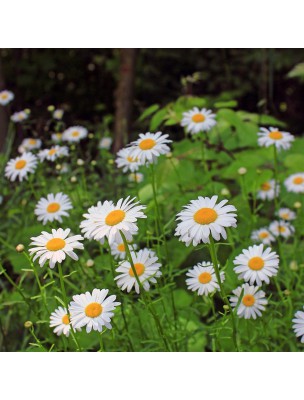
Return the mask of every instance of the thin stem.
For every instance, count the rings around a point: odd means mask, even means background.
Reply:
[[[205,153],[205,141],[203,135],[201,137],[201,147],[202,157],[202,161],[205,173],[206,172],[208,172],[208,166]]]

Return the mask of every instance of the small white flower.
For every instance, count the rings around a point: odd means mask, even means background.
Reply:
[[[235,296],[231,296],[230,301],[233,308],[236,308],[240,298],[242,292],[243,290],[243,295],[239,306],[237,310],[237,315],[241,318],[249,319],[251,318],[255,319],[262,316],[262,311],[264,311],[267,304],[267,300],[265,297],[265,292],[261,290],[256,286],[251,286],[246,283],[236,289],[232,292]]]
[[[172,142],[171,140],[167,139],[169,135],[167,134],[163,135],[161,132],[152,133],[148,132],[144,134],[142,133],[139,134],[139,139],[138,139],[130,144],[131,148],[130,156],[139,161],[140,164],[143,165],[147,163],[154,163],[160,155],[166,154],[170,152],[170,148],[166,145]]]
[[[31,240],[30,246],[36,246],[28,250],[31,255],[35,254],[33,261],[39,258],[39,263],[41,268],[49,259],[49,264],[50,268],[54,268],[54,267],[57,262],[60,263],[65,259],[67,255],[74,260],[78,260],[78,256],[76,254],[73,250],[76,249],[84,249],[84,245],[78,241],[84,240],[81,235],[77,235],[69,237],[68,236],[71,230],[69,229],[63,230],[61,227],[57,230],[52,228],[52,233],[48,233],[44,231],[37,237],[32,237]]]
[[[294,211],[293,211],[288,208],[281,208],[277,213],[278,217],[283,220],[288,221],[290,221],[296,219],[296,215]]]
[[[110,149],[111,145],[112,145],[113,139],[109,137],[106,137],[102,138],[99,142],[99,148],[102,149],[108,149],[106,150]]]
[[[257,198],[264,200],[272,200],[276,197],[278,197],[280,191],[280,187],[278,183],[277,183],[275,192],[275,180],[269,180],[271,181],[264,182],[260,187],[260,189],[257,194]]]
[[[23,140],[21,144],[21,148],[25,150],[25,151],[29,150],[33,150],[38,149],[41,147],[42,141],[39,139],[29,138],[27,138]]]
[[[137,171],[139,167],[141,164],[138,159],[139,158],[135,158],[130,155],[134,148],[130,147],[129,148],[125,148],[118,151],[117,156],[115,161],[117,165],[118,168],[122,168],[122,171],[125,172],[129,171],[133,172]]]
[[[300,193],[304,193],[304,172],[300,172],[292,175],[287,178],[284,183],[286,187],[288,192]]]
[[[120,241],[114,242],[112,243],[110,247],[112,256],[116,259],[125,260],[126,258],[126,252],[124,243],[121,239]],[[136,244],[129,243],[129,244],[133,251],[136,250],[137,246]]]
[[[14,93],[10,91],[6,90],[4,90],[0,92],[0,105],[4,106],[10,103],[14,98]]]
[[[13,115],[12,113],[11,120],[16,123],[21,122],[27,119],[28,119],[29,114],[24,111],[18,111],[20,112],[15,112]]]
[[[144,175],[142,173],[138,172],[133,172],[135,173],[132,173],[128,175],[128,179],[130,182],[134,182],[139,183],[143,182],[144,179]]]
[[[302,311],[297,311],[294,316],[294,317],[293,321],[292,319],[293,325],[292,327],[295,333],[296,337],[300,337],[301,335],[301,343],[304,343],[304,312]]]
[[[69,336],[71,327],[70,322],[69,316],[66,309],[60,306],[55,311],[51,313],[50,320],[50,327],[54,327],[56,328],[52,331],[59,336],[63,334],[68,337]]]
[[[217,116],[211,112],[213,111],[208,109],[204,108],[200,110],[196,106],[191,110],[183,113],[183,118],[181,122],[181,126],[186,127],[187,132],[193,134],[197,134],[200,132],[206,132],[216,125],[215,116]]]
[[[274,144],[279,151],[282,147],[282,149],[286,150],[290,148],[292,144],[290,143],[294,141],[294,136],[289,133],[290,132],[285,132],[281,131],[277,128],[270,127],[269,129],[263,128],[261,128],[261,130],[262,131],[258,132],[259,139],[258,137],[258,142],[259,146],[265,147],[269,147]]]
[[[238,276],[239,279],[243,279],[251,284],[252,286],[255,282],[258,286],[262,286],[262,282],[270,283],[269,277],[276,276],[278,271],[279,263],[279,256],[275,252],[271,252],[271,248],[269,247],[264,250],[263,244],[255,245],[243,250],[242,254],[236,257],[233,262],[236,267],[233,268],[235,272]]]
[[[45,159],[53,162],[59,158],[70,155],[69,154],[69,152],[68,147],[64,146],[55,145],[48,149],[41,150],[38,154],[38,156],[41,162],[43,162]]]
[[[162,275],[159,269],[162,265],[156,261],[159,259],[156,257],[155,252],[148,249],[144,249],[137,252],[131,252],[132,259],[134,264],[135,270],[140,281],[145,291],[148,291],[150,288],[150,283],[155,283],[157,282],[155,278],[157,278]],[[121,274],[114,278],[117,282],[118,287],[122,290],[126,289],[129,294],[134,285],[136,293],[140,293],[140,288],[134,274],[130,263],[126,260],[119,264],[121,265],[115,270]]]
[[[198,292],[198,295],[207,295],[215,291],[215,290],[219,290],[219,285],[216,277],[214,268],[212,263],[203,261],[202,263],[199,263],[192,268],[194,269],[189,269],[186,275],[191,277],[185,280],[189,290],[196,291]],[[221,282],[224,282],[225,274],[222,270],[220,273]]]
[[[46,198],[41,198],[37,204],[35,209],[35,213],[38,217],[38,221],[42,221],[44,225],[49,221],[51,222],[55,220],[62,222],[62,216],[69,216],[67,211],[73,208],[69,197],[61,192],[56,194],[48,194]]]
[[[281,220],[279,221],[274,221],[270,224],[269,229],[274,236],[276,237],[281,236],[285,238],[287,238],[291,236],[294,232],[295,230],[293,226],[289,223],[285,221]]]
[[[275,241],[275,239],[271,234],[267,228],[265,227],[266,228],[261,228],[252,232],[251,237],[252,240],[258,242],[262,242],[263,244],[270,245],[271,243],[271,242]]]
[[[113,295],[107,297],[109,290],[105,289],[100,290],[95,288],[92,293],[88,292],[78,295],[73,295],[73,301],[70,303],[69,310],[71,317],[71,323],[74,329],[80,329],[86,325],[86,332],[90,333],[92,329],[96,331],[102,332],[104,326],[109,329],[112,329],[111,323],[111,319],[114,315],[113,310],[122,303],[115,302],[117,296]]]
[[[53,118],[57,120],[61,120],[64,114],[64,110],[60,109],[56,109],[53,113]]]
[[[28,174],[34,172],[37,166],[38,161],[36,156],[29,152],[27,153],[25,152],[20,156],[14,159],[11,159],[7,164],[5,170],[5,176],[12,181],[15,181],[18,176],[20,182],[24,179],[27,179]]]
[[[62,135],[62,139],[63,141],[74,142],[78,142],[82,139],[87,137],[88,133],[88,131],[85,127],[79,126],[72,126],[64,131]]]

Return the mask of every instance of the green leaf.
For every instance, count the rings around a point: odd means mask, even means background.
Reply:
[[[154,104],[149,107],[142,113],[138,119],[138,121],[142,121],[143,120],[155,112],[159,109],[159,105],[158,104]]]

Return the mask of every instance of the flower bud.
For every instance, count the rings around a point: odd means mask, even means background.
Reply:
[[[247,173],[247,169],[244,167],[242,167],[238,169],[238,174],[241,175],[245,175]]]
[[[77,159],[77,165],[80,166],[84,165],[84,160],[80,159]]]
[[[222,189],[221,190],[221,195],[224,196],[229,196],[230,194],[230,190],[229,192],[228,188],[224,188]]]
[[[51,112],[55,111],[55,106],[53,105],[49,105],[47,108],[48,111]]]
[[[28,329],[32,327],[33,325],[34,324],[30,321],[26,321],[24,324],[24,327]]]
[[[20,253],[24,251],[25,248],[23,244],[18,244],[16,247],[16,251]]]
[[[94,261],[92,259],[88,259],[90,260],[87,260],[86,265],[89,269],[91,267],[94,266]]]
[[[73,183],[77,182],[77,177],[76,176],[72,176],[70,180],[72,183]]]
[[[294,204],[294,208],[299,209],[302,207],[302,203],[298,201],[297,200]]]

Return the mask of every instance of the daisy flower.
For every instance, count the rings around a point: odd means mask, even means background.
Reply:
[[[161,277],[161,271],[158,270],[161,266],[154,252],[148,249],[144,249],[137,252],[131,252],[132,259],[135,267],[136,273],[145,291],[149,291],[150,287],[150,283],[155,283],[157,282],[155,278]],[[130,262],[126,260],[122,262],[116,270],[121,274],[114,278],[117,282],[118,287],[122,290],[126,289],[129,294],[134,285],[137,294],[141,293],[140,292],[140,288],[138,283],[133,272]]]
[[[276,237],[281,236],[285,238],[287,238],[291,236],[294,232],[295,230],[293,226],[288,222],[281,220],[279,221],[274,221],[270,224],[269,229],[274,236]]]
[[[35,213],[38,217],[38,221],[42,221],[44,225],[49,221],[52,222],[55,220],[62,222],[62,216],[69,216],[67,211],[73,208],[69,197],[61,192],[56,194],[48,194],[46,198],[41,198],[37,204],[35,209]]]
[[[295,318],[291,321],[294,323],[292,327],[296,335],[296,337],[300,337],[301,335],[301,343],[304,343],[304,312],[302,311],[297,311],[294,316]]]
[[[45,159],[53,162],[59,158],[64,156],[68,156],[69,154],[69,152],[68,147],[64,146],[55,145],[48,149],[41,150],[38,154],[38,156],[41,162],[43,162]]]
[[[55,311],[51,313],[50,320],[50,327],[54,327],[56,328],[52,331],[55,333],[59,336],[63,333],[64,335],[68,337],[69,336],[71,327],[70,322],[69,316],[66,309],[60,306]]]
[[[52,113],[53,118],[57,120],[61,120],[64,114],[64,110],[60,109],[56,109],[55,111],[54,109],[53,115]]]
[[[275,239],[271,234],[267,228],[260,228],[260,229],[253,231],[251,235],[251,239],[254,241],[258,242],[262,242],[263,244],[270,245],[271,243],[271,242],[275,241]]]
[[[7,164],[5,170],[5,176],[12,181],[15,181],[18,176],[20,182],[24,179],[27,179],[28,174],[34,172],[37,166],[38,161],[36,156],[29,152],[25,153],[15,159],[11,159]]]
[[[53,140],[56,144],[57,143],[62,141],[62,133],[55,133],[51,135],[52,142]]]
[[[23,140],[21,144],[21,149],[22,147],[25,151],[29,150],[33,150],[38,149],[41,147],[42,141],[39,139],[29,138],[27,138]]]
[[[247,283],[237,288],[232,292],[236,296],[231,296],[230,301],[233,308],[236,308],[240,298],[242,291],[243,291],[242,299],[237,310],[237,315],[241,318],[249,319],[251,318],[256,319],[258,315],[260,317],[265,309],[265,305],[268,303],[265,297],[265,292],[261,290],[256,286],[251,286]]]
[[[224,200],[216,205],[218,196],[214,196],[211,198],[199,196],[197,200],[192,200],[188,205],[184,206],[184,210],[177,214],[177,220],[180,220],[175,231],[175,236],[180,236],[180,241],[185,242],[187,247],[192,242],[195,247],[201,242],[208,243],[210,234],[217,241],[219,241],[221,235],[225,240],[227,236],[225,228],[230,227],[236,227],[236,214],[233,212],[237,209],[231,205],[225,205],[229,200]]]
[[[99,142],[98,148],[99,147],[101,149],[108,149],[106,150],[110,149],[111,145],[112,145],[113,139],[109,137],[106,137],[102,138]]]
[[[95,288],[92,293],[88,292],[84,294],[76,295],[73,296],[73,301],[70,303],[69,310],[71,318],[71,323],[74,329],[78,329],[86,326],[86,332],[90,333],[92,329],[96,331],[102,332],[104,326],[109,329],[112,329],[111,323],[111,319],[114,315],[113,310],[122,303],[115,302],[117,296],[112,295],[107,298],[106,297],[109,291],[105,289],[100,290]]]
[[[125,260],[126,258],[126,252],[124,243],[121,239],[120,241],[114,242],[112,243],[110,247],[112,256],[116,259]],[[135,244],[129,243],[129,244],[134,251],[137,247],[137,245]]]
[[[138,159],[131,156],[130,153],[134,150],[132,149],[134,148],[130,147],[129,148],[125,148],[118,151],[117,156],[115,162],[116,163],[118,168],[122,168],[122,171],[125,172],[129,171],[133,172],[137,171],[139,167],[141,164]]]
[[[257,245],[251,246],[247,249],[243,250],[242,254],[236,257],[233,262],[236,267],[233,268],[235,272],[238,276],[239,279],[243,279],[251,284],[252,286],[255,282],[258,286],[262,286],[262,282],[270,283],[269,277],[276,276],[278,271],[279,263],[279,256],[275,252],[271,252],[271,248],[269,247],[264,250],[264,244]]]
[[[186,131],[192,134],[197,134],[200,132],[205,132],[209,130],[216,125],[215,117],[216,115],[212,113],[212,110],[208,110],[204,108],[200,110],[195,106],[193,109],[183,113],[183,117],[181,123],[181,127],[186,127]]]
[[[8,104],[14,99],[14,95],[13,92],[6,90],[4,90],[0,92],[0,105],[4,106]]]
[[[82,231],[88,238],[98,240],[107,237],[110,245],[115,241],[120,241],[121,239],[120,230],[125,234],[127,240],[132,240],[132,236],[137,233],[138,229],[136,223],[138,218],[146,218],[142,211],[147,206],[139,205],[139,202],[134,202],[134,198],[130,199],[130,195],[125,199],[120,199],[116,205],[111,201],[106,201],[103,203],[98,202],[97,207],[92,207],[88,210],[88,214],[83,214],[87,221],[82,221],[81,225]]]
[[[24,111],[18,111],[20,112],[15,112],[15,113],[11,115],[11,120],[16,123],[21,122],[27,119],[28,119],[28,113],[27,113]]]
[[[62,135],[62,139],[63,141],[74,142],[78,142],[82,139],[87,137],[88,133],[88,131],[85,127],[79,126],[72,126],[64,131]]]
[[[286,150],[290,148],[292,144],[290,143],[294,141],[294,136],[289,133],[290,132],[285,132],[281,131],[277,128],[270,127],[269,129],[265,128],[260,128],[260,132],[258,132],[258,137],[259,135],[258,142],[259,146],[264,147],[270,147],[271,145],[275,145],[278,150],[282,149]]]
[[[69,229],[63,230],[61,227],[57,230],[52,228],[52,233],[48,233],[43,231],[41,235],[37,237],[32,237],[31,240],[30,246],[36,246],[28,250],[32,256],[34,253],[35,255],[33,259],[34,262],[38,257],[40,266],[42,268],[46,261],[49,260],[49,265],[52,270],[56,263],[61,263],[65,259],[67,255],[74,260],[78,260],[78,256],[76,254],[73,250],[76,249],[84,249],[84,245],[78,241],[84,240],[81,235],[77,235],[69,237],[68,236],[71,230]]]
[[[278,217],[283,220],[288,221],[290,221],[296,219],[296,213],[293,211],[287,208],[281,208],[277,213]]]
[[[280,187],[278,183],[277,183],[275,192],[275,180],[269,180],[271,181],[264,182],[260,187],[260,189],[257,194],[257,198],[264,200],[272,200],[276,197],[278,197],[280,191]]]
[[[163,135],[161,132],[152,133],[148,132],[144,134],[142,133],[139,134],[139,139],[138,139],[130,144],[131,148],[130,156],[137,160],[142,165],[149,163],[154,163],[160,155],[166,154],[170,152],[170,148],[166,144],[173,142],[167,139],[169,135],[167,134]]]
[[[288,192],[300,193],[304,193],[304,172],[300,172],[292,175],[287,178],[284,183]]]
[[[191,277],[185,280],[189,290],[196,291],[198,292],[198,295],[207,295],[219,289],[219,285],[215,273],[214,268],[212,263],[203,261],[202,263],[199,263],[192,268],[194,269],[189,269],[186,275]],[[223,270],[220,274],[221,282],[224,282],[225,276]]]
[[[138,172],[133,172],[135,173],[132,173],[128,175],[128,179],[130,182],[134,182],[139,183],[143,182],[144,179],[144,175],[142,173]]]

